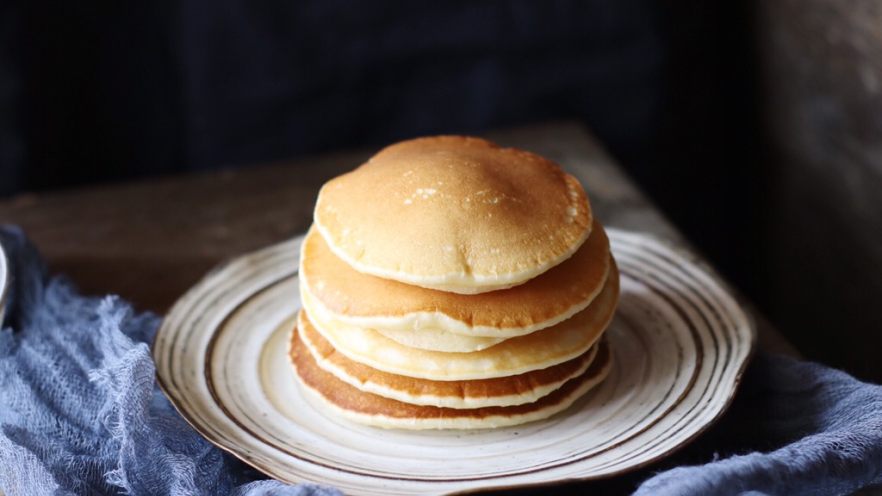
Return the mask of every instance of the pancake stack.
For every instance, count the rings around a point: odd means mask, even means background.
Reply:
[[[500,147],[483,139],[445,136],[410,140],[386,147],[357,169],[325,183],[318,197],[313,224],[302,245],[300,264],[300,289],[303,306],[290,342],[290,358],[303,391],[327,411],[364,424],[389,428],[418,429],[469,429],[508,426],[545,418],[563,410],[606,377],[613,357],[603,336],[618,301],[618,274],[604,229],[594,218],[586,195],[579,182],[551,161],[526,151]]]

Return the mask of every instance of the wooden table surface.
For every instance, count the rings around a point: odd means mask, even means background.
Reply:
[[[69,275],[86,294],[116,293],[134,303],[137,309],[164,312],[174,301],[212,267],[227,258],[303,233],[311,221],[312,208],[319,188],[327,179],[355,167],[376,150],[367,150],[331,154],[282,163],[59,192],[22,195],[0,202],[0,222],[20,225],[42,251],[52,271]],[[487,137],[501,144],[527,149],[556,160],[584,184],[597,215],[608,226],[647,232],[677,243],[687,244],[681,234],[639,190],[584,127],[573,123],[553,123],[487,133]],[[796,355],[792,346],[758,314],[752,311],[759,328],[760,347],[773,351]]]

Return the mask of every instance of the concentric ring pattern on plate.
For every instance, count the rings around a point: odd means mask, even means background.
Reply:
[[[7,296],[9,291],[10,279],[8,264],[4,250],[2,246],[0,246],[0,324],[1,326],[4,319],[7,301]]]
[[[286,355],[288,339],[298,307],[297,272],[300,238],[245,255],[212,272],[178,301],[163,323],[152,348],[160,384],[180,412],[209,440],[273,477],[290,482],[307,481],[333,485],[350,494],[430,494],[547,483],[563,479],[604,477],[640,467],[682,446],[717,418],[730,402],[755,340],[752,324],[723,286],[691,257],[646,236],[609,229],[613,250],[623,278],[620,306],[608,334],[615,362],[608,379],[566,411],[544,421],[497,430],[410,432],[365,427],[321,413],[299,391]]]

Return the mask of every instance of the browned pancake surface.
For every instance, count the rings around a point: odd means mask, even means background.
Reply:
[[[594,357],[594,351],[590,350],[581,356],[554,366],[514,376],[487,379],[452,381],[434,381],[387,373],[352,360],[340,353],[315,329],[308,318],[301,320],[302,328],[292,334],[291,351],[304,347],[303,340],[310,342],[312,350],[323,360],[329,361],[334,367],[344,371],[346,375],[362,383],[370,382],[414,396],[474,398],[486,398],[525,395],[540,388],[572,378],[585,368]]]
[[[578,181],[550,160],[526,151],[500,147],[484,139],[456,136],[439,136],[408,140],[385,148],[355,170],[331,180],[320,191],[314,214],[315,223],[335,252],[358,270],[416,285],[473,294],[521,283],[562,262],[582,244],[591,230],[592,215],[586,194]]]
[[[565,383],[561,388],[533,403],[503,407],[489,407],[470,409],[461,409],[414,405],[363,392],[337,378],[332,374],[322,369],[300,339],[293,339],[290,354],[295,371],[302,382],[332,404],[347,411],[373,416],[382,416],[405,419],[450,418],[464,418],[479,419],[496,416],[510,416],[521,415],[555,406],[566,400],[584,384],[603,372],[611,359],[609,348],[604,339],[599,345],[595,360],[585,373]]]

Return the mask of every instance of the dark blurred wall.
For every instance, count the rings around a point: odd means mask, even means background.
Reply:
[[[757,167],[751,158],[754,131],[749,9],[725,2],[638,0],[479,1],[401,2],[192,0],[140,2],[50,2],[38,0],[4,5],[5,51],[0,53],[1,77],[12,83],[0,87],[0,102],[11,104],[0,126],[5,151],[0,195],[199,169],[247,165],[346,147],[377,147],[401,138],[430,133],[477,133],[490,128],[554,119],[574,119],[585,122],[686,231],[701,234],[695,240],[742,284],[756,289],[752,271],[737,270],[756,244],[751,230]]]
[[[637,172],[635,176],[662,208],[698,247],[737,285],[759,303],[765,303],[768,274],[763,265],[764,239],[763,222],[769,194],[768,181],[771,171],[762,161],[758,99],[754,3],[741,1],[728,2],[676,1],[664,2],[662,26],[666,49],[663,101],[649,166],[643,174]]]
[[[220,167],[244,166],[347,147],[378,147],[398,139],[430,133],[479,133],[486,129],[553,119],[575,119],[587,124],[696,245],[771,315],[784,331],[813,357],[825,359],[882,380],[882,372],[873,372],[871,352],[855,352],[863,343],[879,344],[880,253],[879,152],[880,27],[882,19],[873,0],[734,2],[640,0],[478,1],[403,2],[193,0],[138,2],[60,2],[7,0],[0,9],[0,195]],[[771,126],[770,141],[760,139],[764,122]]]
[[[172,2],[161,0],[154,2],[100,2],[24,1],[18,2],[13,12],[20,27],[14,45],[21,85],[19,109],[23,152],[16,183],[0,182],[0,195],[23,189],[37,190],[174,172],[187,168],[184,155],[187,118],[182,91],[180,45],[176,40],[181,18],[172,11]]]
[[[21,42],[22,36],[21,18],[18,5],[0,2],[0,196],[15,191],[23,183],[21,176],[26,165],[22,119],[22,98],[23,92],[21,64]]]
[[[21,112],[26,154],[18,169],[24,172],[2,184],[0,194],[179,171],[263,162],[344,147],[377,146],[408,136],[445,132],[477,132],[492,127],[566,117],[587,121],[621,157],[644,163],[660,113],[662,65],[665,45],[653,0],[599,1],[539,1],[353,2],[349,1],[253,2],[238,0],[195,0],[140,2],[35,2],[19,4],[18,68],[23,86]]]
[[[882,348],[882,3],[875,0],[773,0],[761,3],[760,41],[764,64],[764,114],[769,128],[770,159],[774,172],[773,194],[767,214],[768,264],[770,268],[769,309],[773,317],[807,355],[849,369],[867,378],[882,382],[879,352]]]

